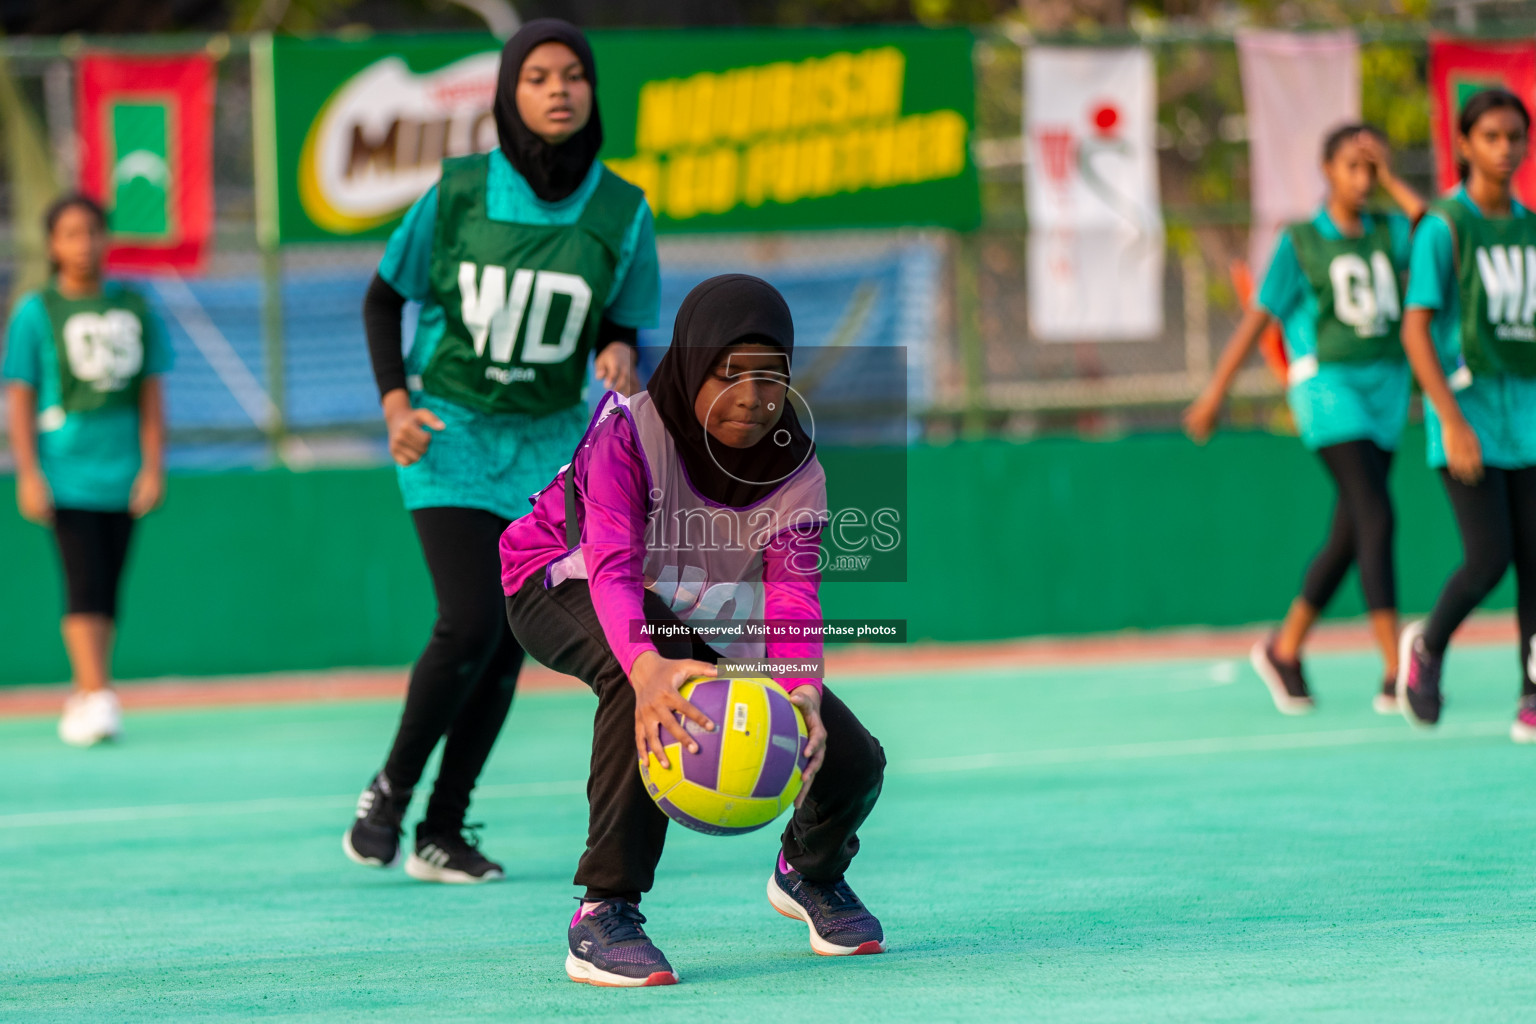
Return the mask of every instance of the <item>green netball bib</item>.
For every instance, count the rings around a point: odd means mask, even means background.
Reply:
[[[67,414],[111,407],[137,407],[144,373],[146,305],[141,295],[126,289],[116,289],[112,294],[80,299],[66,298],[52,283],[40,293],[52,330],[56,349],[62,407]]]
[[[605,169],[578,220],[570,225],[534,225],[492,221],[486,211],[488,157],[479,155],[444,161],[429,279],[432,295],[444,313],[444,334],[423,371],[424,390],[484,413],[547,414],[579,402],[588,358],[613,285],[623,241],[643,200],[643,192]]]
[[[1455,198],[1437,201],[1430,208],[1450,225],[1453,234],[1457,281],[1461,306],[1461,345],[1464,362],[1474,376],[1501,373],[1536,377],[1536,215],[1491,219],[1482,217]]]
[[[1377,216],[1370,231],[1357,238],[1326,238],[1312,221],[1295,223],[1287,227],[1301,270],[1317,296],[1317,356],[1321,362],[1358,362],[1405,358],[1400,341],[1401,305],[1401,279],[1391,259],[1392,241],[1388,219]]]

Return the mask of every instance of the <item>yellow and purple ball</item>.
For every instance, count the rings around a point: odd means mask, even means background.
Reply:
[[[663,769],[653,753],[639,767],[649,794],[671,819],[691,829],[711,835],[735,835],[757,830],[791,807],[801,787],[807,731],[802,715],[777,684],[766,678],[716,679],[693,679],[680,689],[681,695],[701,710],[717,727],[711,733],[684,719],[684,727],[700,748],[697,754],[686,751],[668,732],[662,732],[670,768]]]

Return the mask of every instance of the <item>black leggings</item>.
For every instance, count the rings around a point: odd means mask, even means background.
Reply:
[[[1500,581],[1508,567],[1514,564],[1517,583],[1517,608],[1524,696],[1536,693],[1531,661],[1532,638],[1536,631],[1536,466],[1511,470],[1485,467],[1482,481],[1473,487],[1454,480],[1446,469],[1439,471],[1453,508],[1463,546],[1463,562],[1446,583],[1426,624],[1422,642],[1432,654],[1443,654],[1455,630]]]
[[[432,579],[439,612],[430,640],[412,670],[402,718],[384,772],[397,791],[415,787],[438,740],[447,737],[436,782],[417,836],[438,835],[458,829],[463,823],[472,791],[509,711],[524,654],[504,621],[498,543],[508,521],[488,511],[463,508],[430,508],[411,512]]]
[[[117,615],[119,586],[135,522],[127,511],[108,512],[63,508],[55,508],[53,526],[66,584],[65,615],[83,614],[98,615],[114,621]]]
[[[1301,595],[1312,608],[1321,611],[1333,597],[1352,563],[1357,564],[1368,609],[1373,612],[1395,610],[1397,601],[1393,556],[1394,516],[1388,485],[1388,476],[1393,455],[1370,441],[1359,440],[1323,447],[1317,451],[1334,480],[1338,492],[1330,533],[1322,550],[1314,558],[1305,575]]]
[[[648,794],[636,765],[634,690],[604,637],[586,580],[572,579],[547,591],[538,572],[506,602],[508,620],[530,654],[549,667],[583,679],[598,696],[588,783],[589,835],[574,881],[585,887],[587,899],[624,898],[636,903],[650,889],[663,848],[668,819]],[[840,699],[825,689],[820,712],[828,735],[825,760],[801,806],[791,816],[780,841],[783,854],[792,867],[814,881],[840,880],[859,848],[857,831],[872,810],[881,791],[885,759],[882,747]],[[718,653],[696,640],[657,642],[662,657],[718,661]],[[676,615],[652,592],[644,592],[645,616],[651,622],[678,622]]]

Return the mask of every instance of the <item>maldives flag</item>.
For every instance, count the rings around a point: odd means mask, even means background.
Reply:
[[[1511,90],[1530,108],[1536,108],[1536,41],[1488,42],[1433,38],[1430,42],[1428,74],[1430,91],[1432,132],[1435,145],[1437,181],[1442,190],[1452,189],[1460,182],[1455,157],[1456,122],[1463,105],[1476,92],[1495,86]],[[1536,162],[1528,160],[1515,172],[1514,189],[1522,199],[1536,200]]]
[[[213,218],[212,159],[214,64],[209,56],[127,57],[90,54],[77,62],[77,123],[80,146],[80,188],[101,201],[107,212],[110,238],[107,260],[110,268],[197,270],[210,240]]]

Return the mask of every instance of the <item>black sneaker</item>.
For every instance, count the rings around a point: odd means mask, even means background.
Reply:
[[[419,828],[414,850],[406,862],[405,872],[413,878],[423,881],[457,884],[475,884],[505,878],[504,871],[501,865],[486,858],[478,849],[478,829],[484,826],[473,824],[463,826],[459,829],[434,833],[424,833]]]
[[[1400,641],[1400,665],[1397,683],[1397,694],[1400,711],[1410,724],[1427,728],[1437,724],[1443,707],[1443,698],[1440,687],[1443,659],[1430,654],[1423,644],[1424,621],[1419,621],[1404,627]]]
[[[355,822],[343,836],[343,849],[351,860],[367,866],[390,867],[397,863],[400,855],[399,845],[402,818],[411,798],[411,790],[396,791],[381,771],[359,797]]]
[[[774,909],[785,916],[805,922],[809,928],[810,945],[815,953],[827,956],[861,955],[881,953],[885,950],[882,927],[844,880],[828,883],[810,881],[789,866],[781,853],[767,887],[768,898]]]
[[[1299,661],[1285,662],[1275,657],[1272,637],[1255,643],[1250,653],[1250,662],[1266,686],[1277,709],[1283,714],[1292,715],[1307,714],[1315,708]]]
[[[622,899],[608,899],[589,910],[579,907],[571,922],[568,937],[569,951],[566,963],[567,975],[572,981],[608,987],[644,987],[676,984],[679,979],[664,955],[651,941],[641,927],[646,920],[636,905]]]

